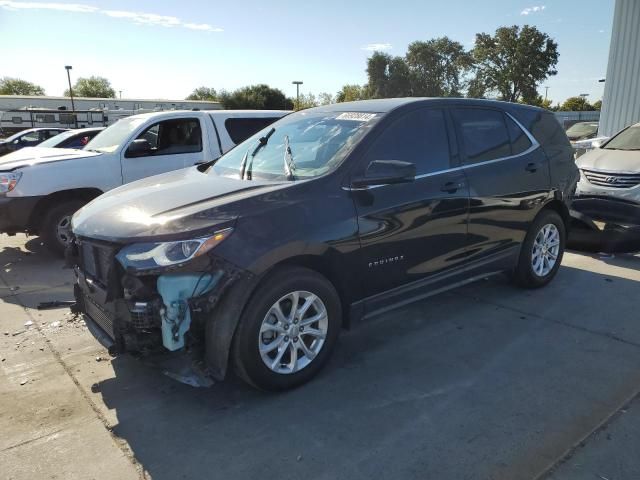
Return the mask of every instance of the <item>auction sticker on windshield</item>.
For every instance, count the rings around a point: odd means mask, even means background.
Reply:
[[[376,117],[375,113],[350,112],[343,112],[335,118],[338,120],[348,120],[355,121],[366,122]]]

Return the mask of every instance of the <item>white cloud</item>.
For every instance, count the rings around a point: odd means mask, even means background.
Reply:
[[[7,10],[53,10],[80,13],[90,13],[106,15],[112,18],[129,20],[135,24],[140,25],[160,26],[168,28],[175,27],[181,27],[193,30],[211,32],[221,32],[224,30],[207,24],[198,24],[185,22],[178,17],[161,15],[152,13],[139,12],[120,10],[104,10],[90,5],[80,4],[70,4],[43,2],[24,2],[9,0],[0,0],[0,8]]]
[[[392,49],[392,45],[389,43],[371,43],[361,47],[362,50],[371,51],[381,51],[388,50]]]
[[[521,11],[520,15],[525,15],[523,16],[529,15],[533,13],[539,13],[545,10],[546,6],[544,5],[540,6],[527,7]]]
[[[85,13],[90,13],[98,11],[99,9],[90,5],[76,4],[51,3],[39,2],[24,2],[0,0],[0,7],[8,10],[35,9],[56,10],[61,11]]]

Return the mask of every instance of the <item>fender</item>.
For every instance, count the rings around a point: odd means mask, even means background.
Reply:
[[[232,284],[224,294],[207,320],[205,327],[205,361],[211,375],[217,380],[223,380],[226,375],[233,338],[244,308],[263,276],[257,276],[246,274]]]

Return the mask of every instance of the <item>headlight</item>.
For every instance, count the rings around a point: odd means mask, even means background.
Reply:
[[[0,194],[5,193],[11,192],[16,186],[22,176],[22,172],[9,172],[5,173],[0,173]]]
[[[192,239],[171,242],[145,243],[133,244],[125,247],[115,256],[124,268],[132,267],[141,270],[181,264],[206,253],[227,238],[232,232],[233,228],[227,228],[216,232],[210,236]]]

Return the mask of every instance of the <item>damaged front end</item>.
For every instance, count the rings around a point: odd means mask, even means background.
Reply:
[[[233,231],[229,228],[198,239],[152,243],[137,243],[126,245],[79,237],[74,240],[68,251],[68,261],[73,266],[77,280],[74,289],[76,301],[75,312],[83,314],[89,330],[112,355],[126,352],[148,356],[165,354],[169,352],[187,352],[196,359],[202,360],[206,326],[225,291],[245,273],[229,262],[214,255],[210,250]]]

